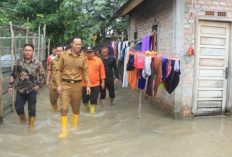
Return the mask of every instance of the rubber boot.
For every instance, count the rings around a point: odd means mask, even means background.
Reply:
[[[80,114],[73,114],[72,119],[71,126],[72,128],[76,128],[78,123],[79,115]]]
[[[23,123],[21,124],[25,123],[26,119],[27,121],[25,114],[25,113],[21,114],[18,115],[20,120],[20,123]]]
[[[56,103],[55,105],[52,105],[52,108],[54,112],[58,112],[58,108]]]
[[[84,103],[86,113],[87,112],[89,112],[90,108],[89,107],[89,103]]]
[[[68,117],[66,116],[61,116],[61,132],[59,136],[61,138],[66,138],[67,136],[67,131]]]
[[[91,104],[90,109],[90,114],[95,114],[96,104]]]
[[[106,105],[106,103],[105,99],[100,99],[102,106],[103,107],[107,106]]]
[[[30,116],[29,119],[29,125],[30,129],[34,129],[34,125],[35,117],[34,116]]]

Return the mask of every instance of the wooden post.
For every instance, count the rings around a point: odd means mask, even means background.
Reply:
[[[141,118],[141,106],[142,92],[140,88],[139,90],[139,101],[138,114],[137,118]]]
[[[47,52],[47,59],[49,57],[50,53],[50,39],[48,39],[48,43]]]
[[[40,59],[40,25],[39,27],[39,31],[38,44],[38,51],[37,49],[38,55],[38,59]]]
[[[29,42],[29,29],[27,25],[26,30],[26,44],[30,43]]]
[[[46,25],[45,23],[43,30],[43,37],[46,38]]]
[[[34,47],[36,46],[35,43],[35,39],[36,33],[33,33],[33,36],[32,43]]]
[[[14,51],[14,33],[12,23],[11,21],[10,23],[11,37],[11,72],[13,70],[13,66],[14,62],[13,63]]]
[[[2,98],[2,79],[3,81],[2,76],[2,67],[0,66],[0,125],[3,121],[3,111]],[[1,57],[1,46],[0,48],[0,59]],[[1,59],[0,61],[0,65],[1,65]]]

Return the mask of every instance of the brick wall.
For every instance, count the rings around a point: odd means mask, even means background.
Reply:
[[[137,30],[138,35],[138,39],[142,39],[142,37],[147,35],[152,32],[152,27],[153,25],[158,23],[158,53],[167,56],[171,55],[173,47],[172,48],[173,38],[173,1],[171,0],[148,0],[141,4],[130,13],[130,22],[129,31],[130,29],[129,35],[129,40],[134,40],[134,32],[136,32]],[[163,87],[158,90],[157,96],[152,98],[156,104],[160,106],[163,109],[170,113],[172,113],[172,107],[173,101],[171,97],[166,91]]]
[[[192,4],[192,0],[185,0],[185,16],[184,25],[185,45],[184,47],[186,55],[189,47],[192,44],[195,49],[195,42],[196,38],[195,36],[196,30],[195,32],[196,22],[196,17],[203,16],[205,16],[205,11],[214,11],[215,13],[218,11],[227,12],[227,17],[231,18],[232,16],[232,0],[219,0],[221,1],[213,0],[193,0],[193,6]],[[193,85],[194,81],[194,67],[195,69],[194,62],[194,56],[190,56],[192,57],[186,57],[185,62],[185,66],[182,73],[184,76],[183,80],[184,82],[183,87],[183,91],[187,91],[183,93],[183,116],[186,117],[190,116],[191,112],[192,104],[192,98],[194,90],[193,91],[194,87]],[[193,16],[192,18],[190,12],[192,8]]]

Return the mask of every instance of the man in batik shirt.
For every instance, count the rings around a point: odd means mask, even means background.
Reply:
[[[8,93],[12,96],[14,83],[16,82],[16,91],[17,91],[15,104],[15,108],[18,115],[20,119],[20,122],[23,123],[26,121],[26,118],[24,110],[24,106],[27,100],[28,104],[29,122],[30,129],[34,128],[34,122],[36,114],[36,101],[37,93],[40,87],[42,86],[44,77],[44,72],[43,68],[42,63],[37,60],[37,59],[33,58],[34,54],[34,46],[30,44],[25,44],[24,47],[23,52],[24,58],[22,59],[18,59],[15,64],[13,68],[13,71],[11,75],[9,80],[9,84]],[[37,77],[37,73],[38,75],[40,77]]]

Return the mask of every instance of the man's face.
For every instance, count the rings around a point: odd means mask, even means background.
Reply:
[[[75,38],[71,44],[72,50],[75,52],[80,52],[82,46],[82,42],[81,39],[79,39]]]
[[[108,56],[108,53],[109,49],[108,48],[104,48],[101,50],[101,54],[104,56]]]
[[[56,56],[57,52],[56,48],[55,50],[54,48],[52,52],[53,56]]]
[[[85,54],[88,59],[92,59],[94,56],[94,51],[88,51],[86,52],[85,53]]]
[[[57,47],[56,50],[57,56],[59,57],[63,52],[63,48],[61,47]]]
[[[25,48],[23,50],[23,54],[26,59],[32,59],[34,55],[34,52],[33,48],[29,46],[25,46]]]

